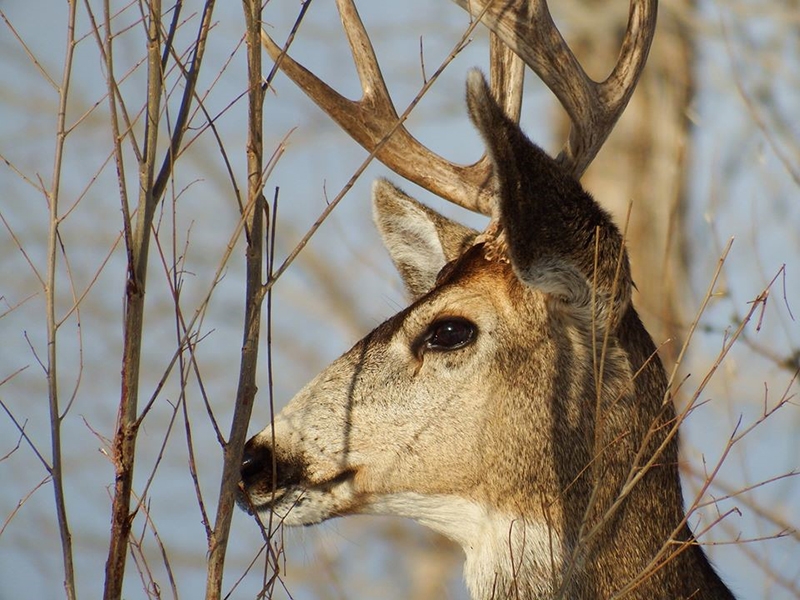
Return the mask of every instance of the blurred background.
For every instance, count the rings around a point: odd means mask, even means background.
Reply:
[[[681,441],[685,494],[690,505],[732,438],[757,425],[729,448],[704,500],[736,495],[692,514],[695,531],[736,508],[701,538],[719,571],[741,598],[800,598],[800,434],[797,373],[800,355],[800,6],[796,1],[663,0],[649,65],[629,108],[583,182],[623,225],[631,205],[628,237],[638,291],[635,301],[670,368],[679,356],[729,240],[734,240],[680,367],[678,406],[686,405],[714,369],[683,429]],[[244,304],[244,244],[233,237],[240,215],[222,154],[231,162],[236,183],[246,188],[247,78],[240,3],[218,3],[198,89],[206,112],[194,113],[175,175],[159,211],[148,279],[140,402],[155,401],[139,435],[134,492],[143,495],[149,521],[138,515],[133,530],[141,551],[128,566],[124,597],[203,597],[207,541],[189,464],[186,430],[191,431],[202,497],[212,515],[223,461],[208,411],[227,433],[237,384]],[[58,99],[66,36],[67,4],[3,0],[0,56],[0,359],[0,598],[63,598],[63,571],[51,483],[31,444],[49,459],[44,273],[47,267],[48,200],[41,191],[52,179]],[[75,65],[66,121],[70,123],[61,182],[56,311],[62,321],[58,341],[66,502],[73,537],[79,598],[101,597],[114,473],[108,454],[119,399],[125,269],[120,192],[113,163],[104,67],[89,14],[102,15],[102,3],[87,0],[78,6]],[[272,290],[273,395],[276,410],[331,360],[405,305],[403,290],[370,220],[369,186],[374,177],[392,175],[373,162]],[[279,534],[285,552],[273,597],[303,599],[464,598],[461,549],[423,528],[399,519],[357,517]],[[280,74],[266,96],[264,142],[266,153],[286,145],[264,188],[267,199],[278,196],[275,261],[279,265],[368,155]],[[358,5],[400,113],[470,25],[466,14],[452,3],[412,0]],[[487,33],[480,28],[411,115],[407,126],[419,140],[453,161],[468,163],[480,157],[482,147],[466,116],[462,92],[468,68],[488,65]],[[552,7],[556,21],[591,76],[601,80],[614,64],[629,8],[624,1],[562,0]],[[313,0],[289,53],[348,97],[361,93],[333,0]],[[116,72],[128,105],[136,112],[145,102],[145,41],[140,3],[112,1]],[[238,510],[233,521],[224,588],[232,598],[256,598],[272,571],[265,571],[261,535],[251,518]],[[529,72],[521,123],[532,138],[555,155],[563,142],[567,122],[551,94]],[[178,270],[182,280],[178,303],[185,316],[202,310],[195,349],[200,379],[172,371],[159,388],[178,345],[174,299],[168,283]],[[264,26],[278,43],[284,42],[301,8],[298,1],[270,0],[263,9]],[[270,401],[265,346],[251,434],[270,423]],[[464,223],[481,228],[486,222],[393,177],[409,193]],[[186,52],[199,25],[200,2],[185,5],[175,47]],[[756,300],[769,286],[769,295],[717,369],[718,356]],[[145,584],[147,571],[161,589]],[[181,88],[176,70],[169,85]],[[223,259],[233,238],[233,255]]]

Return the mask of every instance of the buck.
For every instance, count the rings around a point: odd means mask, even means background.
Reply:
[[[264,45],[284,71],[357,140],[395,171],[462,206],[492,216],[482,234],[440,216],[383,179],[373,184],[373,218],[414,302],[374,330],[310,382],[265,429],[247,442],[241,473],[239,504],[249,512],[274,515],[286,525],[310,525],[344,515],[371,514],[407,516],[449,537],[464,548],[466,582],[473,599],[592,598],[732,598],[687,525],[678,470],[677,424],[664,370],[653,343],[631,303],[632,283],[624,239],[610,218],[577,181],[596,154],[628,100],[645,63],[655,24],[655,0],[633,0],[619,62],[607,80],[598,84],[587,77],[555,27],[544,2],[464,0],[458,2],[492,30],[492,87],[477,70],[468,74],[466,96],[469,115],[485,143],[487,155],[472,167],[453,165],[419,144],[399,123],[366,32],[351,1],[337,0],[365,93],[361,101],[347,101],[290,58],[265,35]],[[518,124],[523,64],[533,69],[562,102],[573,122],[565,150],[555,160],[526,138]]]

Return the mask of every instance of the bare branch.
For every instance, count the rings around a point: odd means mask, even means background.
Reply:
[[[259,32],[261,20],[261,0],[250,0],[244,3],[246,30],[248,77],[248,130],[247,153],[248,181],[248,205],[250,212],[242,215],[247,239],[246,262],[245,317],[238,386],[229,437],[223,448],[224,460],[216,515],[213,530],[208,539],[209,556],[206,583],[206,600],[216,600],[220,598],[227,545],[246,436],[257,388],[256,381],[262,307],[265,292],[263,283],[264,263],[265,215],[269,227],[266,203],[263,193],[264,179],[264,162],[262,132],[263,128],[263,105],[265,89],[262,85],[262,65]]]
[[[57,120],[55,152],[51,185],[47,193],[49,209],[49,219],[46,284],[44,288],[46,304],[47,342],[47,364],[46,373],[48,390],[51,450],[51,471],[64,568],[66,598],[73,600],[77,597],[73,560],[72,541],[66,504],[62,464],[62,447],[61,434],[62,416],[60,412],[57,363],[58,351],[57,337],[58,321],[56,314],[56,288],[57,250],[60,244],[59,228],[62,218],[59,212],[60,189],[65,142],[67,137],[66,116],[71,81],[75,43],[75,29],[77,0],[70,0],[65,53],[62,80],[58,87],[59,101]]]
[[[2,18],[6,25],[23,49],[25,53],[42,76],[45,81],[55,90],[60,93],[61,89],[59,86],[47,72],[41,63],[36,57],[22,37],[14,27],[4,12],[0,10],[0,18]],[[74,37],[70,37],[70,41],[74,40]]]
[[[10,513],[0,528],[0,536],[1,538],[6,528],[14,518],[18,512],[35,492],[52,479],[49,475],[43,479],[24,496],[17,502],[17,506]]]
[[[52,468],[45,457],[41,453],[37,447],[25,431],[25,425],[19,423],[4,401],[0,398],[0,406],[8,416],[20,434],[20,435],[26,442],[42,464],[49,475],[52,475]]]

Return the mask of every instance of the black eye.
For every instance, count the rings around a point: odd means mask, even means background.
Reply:
[[[469,344],[474,339],[476,332],[476,328],[474,324],[464,319],[456,318],[451,318],[438,321],[433,323],[428,330],[425,337],[425,347],[434,350],[453,350],[461,348]]]

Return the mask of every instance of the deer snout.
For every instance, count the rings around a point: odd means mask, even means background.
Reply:
[[[239,503],[247,512],[269,506],[289,489],[302,486],[305,476],[305,470],[303,461],[286,455],[282,452],[275,452],[270,443],[265,441],[263,437],[256,435],[246,443],[240,468]]]

